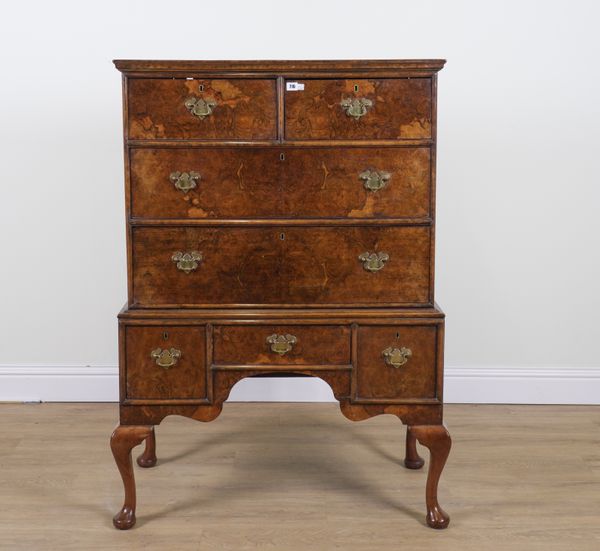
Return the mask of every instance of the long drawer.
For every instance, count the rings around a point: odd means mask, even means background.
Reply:
[[[317,306],[334,305],[399,305],[431,305],[430,274],[431,229],[427,226],[394,226],[374,227],[358,226],[256,227],[142,227],[132,227],[132,252],[133,304],[137,307],[175,307],[263,305]]]
[[[217,218],[226,219],[294,217],[405,218],[422,218],[430,215],[431,193],[431,157],[429,147],[357,148],[257,148],[209,147],[197,149],[132,149],[130,153],[131,187],[131,215],[136,218],[167,219],[186,219]]]

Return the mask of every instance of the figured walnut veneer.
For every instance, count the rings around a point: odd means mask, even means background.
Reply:
[[[431,78],[401,79],[343,79],[307,80],[303,93],[293,93],[286,96],[285,125],[285,137],[290,140],[313,139],[325,140],[332,139],[392,139],[431,138],[432,104]],[[366,115],[357,120],[348,120],[348,116],[344,110],[340,108],[340,98],[367,98],[372,104]]]
[[[276,135],[276,79],[265,80],[249,79],[203,79],[197,80],[175,79],[131,79],[128,88],[128,130],[130,139],[172,139],[176,140],[197,139],[228,139],[247,140],[274,139]],[[212,115],[205,118],[201,125],[184,104],[187,98],[211,98],[217,103]],[[205,88],[200,93],[200,86]]]
[[[254,227],[135,227],[132,232],[132,256],[133,304],[139,307],[250,305],[356,305],[431,305],[430,286],[430,226],[410,226],[292,227],[284,226]],[[173,251],[201,251],[203,260],[192,274],[177,269],[171,258]],[[358,256],[367,251],[385,251],[390,258],[376,275],[366,271]]]
[[[428,447],[431,456],[426,490],[427,524],[444,529],[450,520],[437,501],[438,481],[450,449],[450,438],[443,424],[443,366],[444,316],[434,303],[435,174],[437,73],[445,63],[441,60],[373,61],[115,61],[123,79],[128,278],[128,303],[119,315],[120,363],[120,423],[111,437],[111,447],[125,487],[125,503],[114,519],[115,527],[126,530],[134,525],[136,500],[131,449],[145,441],[145,450],[136,461],[141,468],[157,465],[154,427],[170,414],[208,422],[218,417],[233,386],[243,378],[259,376],[318,376],[330,386],[344,416],[357,421],[383,414],[395,415],[408,426],[405,465],[413,469],[423,467],[415,442]]]
[[[208,219],[303,218],[338,217],[362,219],[396,218],[423,219],[431,216],[431,155],[429,147],[350,148],[294,148],[284,146],[267,148],[215,147],[193,148],[133,148],[130,153],[132,216],[139,219]],[[199,174],[195,187],[186,193],[176,192],[169,178],[171,173],[195,171]],[[384,188],[369,192],[361,176],[366,170],[385,171],[391,175]]]

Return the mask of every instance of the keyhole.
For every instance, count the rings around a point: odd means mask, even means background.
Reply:
[[[283,161],[285,160],[285,155],[286,154],[282,153],[280,155],[280,160]]]
[[[359,87],[358,85],[354,85],[354,92],[358,92],[359,88]]]
[[[399,339],[400,337],[400,335],[398,331],[396,334],[396,339]]]
[[[168,340],[168,333],[166,332],[163,333],[163,338],[165,341]]]
[[[205,85],[201,84],[199,86],[199,91],[202,92],[204,91],[204,86]]]
[[[286,239],[285,238],[285,234],[282,232],[279,237],[282,240]]]

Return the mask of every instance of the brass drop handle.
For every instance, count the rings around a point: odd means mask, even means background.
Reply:
[[[412,352],[409,348],[403,347],[399,349],[397,348],[389,347],[382,351],[383,356],[386,364],[395,368],[398,368],[402,366],[407,363],[408,359],[412,356]]]
[[[289,334],[282,335],[274,334],[267,337],[266,342],[270,345],[271,351],[272,351],[282,356],[291,350],[293,346],[297,341],[297,337],[293,335]]]
[[[385,187],[390,179],[391,177],[391,173],[384,171],[367,170],[359,174],[360,179],[364,180],[364,186],[367,190],[375,192]]]
[[[179,358],[181,358],[181,351],[175,348],[165,349],[157,348],[152,351],[150,355],[155,361],[157,365],[165,369],[169,369],[176,364]]]
[[[368,271],[372,272],[376,272],[382,269],[387,261],[389,260],[389,255],[384,252],[373,253],[365,252],[358,256],[358,258],[363,264],[363,268]]]
[[[188,274],[197,269],[200,261],[202,261],[203,257],[201,252],[195,251],[185,252],[179,251],[175,251],[171,257],[172,261],[176,263],[176,268]]]
[[[362,116],[366,115],[368,111],[373,105],[373,101],[369,99],[365,98],[344,98],[340,103],[340,105],[345,112],[347,116],[352,117],[356,120],[359,120]]]
[[[197,187],[197,181],[201,177],[199,173],[194,171],[184,172],[175,171],[177,172],[172,172],[169,176],[170,181],[174,184],[175,188],[185,193]]]
[[[209,98],[203,99],[205,98],[188,97],[184,102],[185,107],[189,110],[191,114],[197,117],[202,120],[212,114],[214,108],[217,104],[216,100]]]

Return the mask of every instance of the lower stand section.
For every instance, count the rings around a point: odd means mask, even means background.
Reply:
[[[417,440],[430,451],[430,461],[426,487],[427,524],[434,529],[446,529],[450,521],[448,514],[440,507],[437,496],[438,484],[451,447],[451,439],[445,425],[413,425],[407,427],[405,466],[411,469],[421,468],[425,461],[417,454],[416,445]],[[145,451],[136,459],[139,466],[147,468],[156,465],[156,445],[154,427],[143,425],[118,425],[112,434],[110,443],[112,452],[123,481],[125,497],[123,506],[113,519],[113,523],[116,528],[123,530],[131,528],[136,523],[136,491],[131,452],[134,447],[146,441]]]

